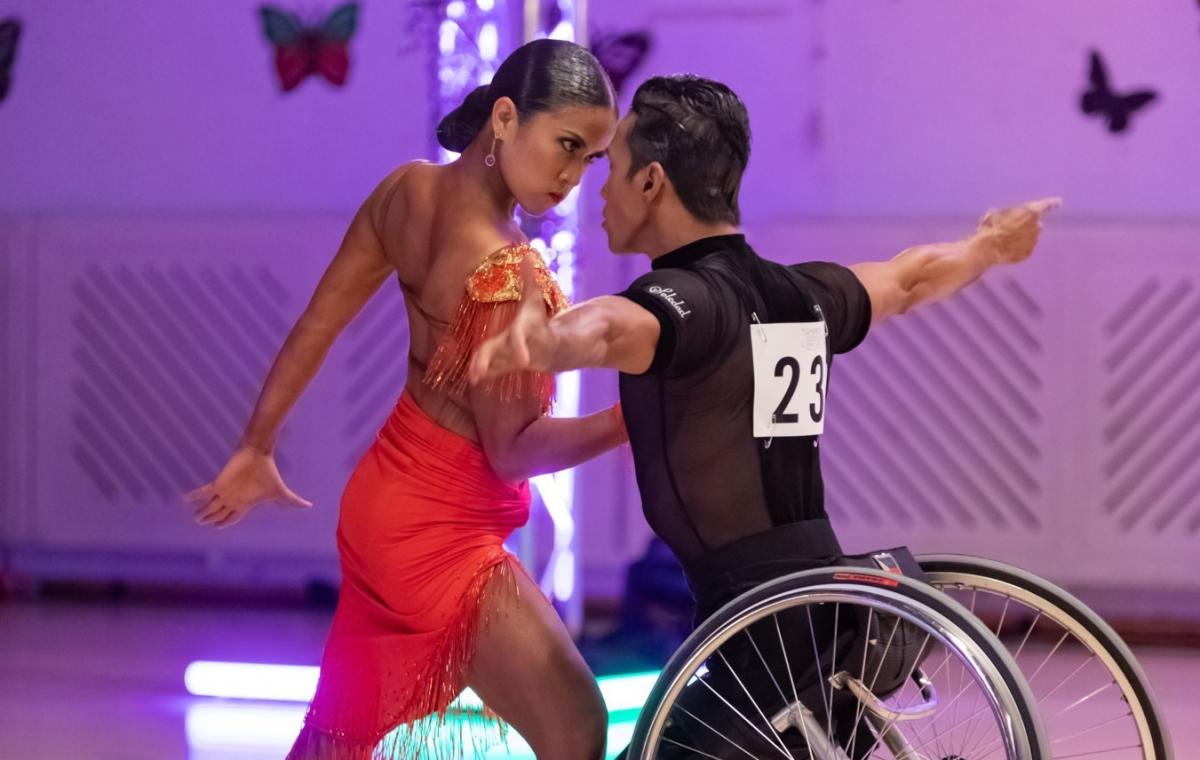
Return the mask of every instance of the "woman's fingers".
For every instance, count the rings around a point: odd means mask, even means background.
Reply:
[[[286,503],[304,508],[310,508],[314,505],[312,502],[301,497],[293,491],[285,486],[285,491],[283,501]]]
[[[211,499],[214,493],[214,484],[210,482],[194,490],[184,494],[183,499],[187,502],[206,502]]]
[[[209,499],[196,509],[193,513],[193,518],[196,522],[200,522],[211,512],[217,509],[219,506],[218,500],[214,497],[210,497]]]
[[[241,520],[245,513],[243,510],[235,510],[231,508],[226,508],[213,522],[214,527],[221,529],[231,526]]]
[[[203,525],[211,524],[221,516],[228,507],[223,501],[215,496],[206,506],[195,515],[195,520],[198,524]]]

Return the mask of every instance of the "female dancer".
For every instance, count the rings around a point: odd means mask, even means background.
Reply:
[[[623,424],[616,409],[572,420],[547,417],[553,380],[549,375],[529,373],[482,389],[467,386],[469,356],[482,340],[505,327],[520,308],[521,270],[531,268],[549,313],[566,308],[564,296],[513,220],[515,203],[538,215],[560,202],[612,140],[616,125],[615,94],[601,66],[587,50],[572,43],[542,39],[519,48],[501,65],[490,85],[479,88],[438,126],[439,142],[463,155],[446,167],[420,162],[404,165],[385,178],[357,213],[339,250],[274,363],[239,448],[214,481],[195,492],[200,523],[227,527],[264,500],[310,506],[284,484],[271,456],[278,429],[340,332],[387,278],[397,276],[405,299],[410,335],[410,373],[398,405],[350,479],[342,498],[337,538],[343,576],[341,593],[321,666],[320,684],[288,759],[455,758],[485,749],[511,723],[541,758],[602,758],[607,715],[594,680],[554,611],[502,542],[529,517],[528,476],[574,466],[623,442]],[[471,722],[446,719],[445,709],[467,684],[490,708]]]

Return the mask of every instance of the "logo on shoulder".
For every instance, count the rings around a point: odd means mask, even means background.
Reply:
[[[691,310],[686,308],[686,301],[678,296],[676,292],[673,288],[665,287],[658,285],[650,285],[647,290],[650,294],[657,295],[669,304],[681,318],[685,318],[692,313]]]

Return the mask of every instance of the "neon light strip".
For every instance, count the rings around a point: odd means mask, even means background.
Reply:
[[[206,702],[187,706],[185,728],[189,760],[236,760],[241,757],[257,760],[267,756],[280,757],[288,750],[302,726],[306,708],[298,705],[276,705],[256,703],[227,703]],[[507,742],[492,749],[486,756],[490,760],[535,760],[532,750],[516,732],[510,732]],[[613,757],[630,741],[635,725],[633,720],[611,721],[608,730],[608,756]]]
[[[249,703],[234,704],[224,703],[205,703],[188,706],[185,721],[185,730],[189,749],[214,750],[234,747],[245,750],[287,749],[302,727],[306,710],[305,706]],[[212,757],[228,757],[228,755],[214,753]]]
[[[197,696],[232,699],[307,703],[312,699],[317,684],[318,668],[313,666],[275,665],[206,661],[198,661],[190,664],[185,671],[184,682],[188,693]],[[658,675],[657,671],[641,673],[601,677],[597,681],[609,712],[641,709]],[[468,710],[481,708],[483,702],[468,688],[455,703],[456,708]]]
[[[191,695],[239,699],[297,702],[309,702],[315,692],[319,671],[315,666],[273,665],[203,661],[198,661],[190,664],[185,670],[184,681],[187,690]]]

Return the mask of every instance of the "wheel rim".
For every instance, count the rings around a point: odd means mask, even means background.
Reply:
[[[1149,719],[1133,684],[1108,648],[1072,615],[1051,600],[1004,580],[965,570],[935,570],[926,573],[928,582],[982,618],[1002,641],[1026,677],[1047,732],[1052,758],[1100,757],[1106,760],[1164,760],[1155,754]]]
[[[760,602],[706,637],[676,672],[651,718],[641,758],[660,758],[686,750],[693,757],[768,757],[799,760],[823,760],[827,757],[982,760],[1028,757],[1028,739],[1012,718],[1018,706],[1000,677],[996,666],[972,639],[946,617],[898,594],[834,584],[806,588],[801,595],[785,592]],[[905,685],[875,706],[884,717],[879,717],[826,681],[837,671],[856,668],[836,655],[840,621],[854,619],[853,609],[866,607],[866,626],[874,620],[876,665],[857,669],[863,685],[875,685],[899,630],[918,633],[918,649],[925,654],[923,669],[938,693],[938,708],[924,717],[901,719],[894,711],[911,709],[927,695],[912,680],[912,668],[900,678]],[[794,673],[805,669],[793,661],[801,656],[796,620],[808,621],[807,661],[818,661],[821,676],[799,684]],[[761,662],[756,684],[746,684],[724,654],[737,644],[741,653]],[[839,731],[847,753],[827,755],[820,750],[823,742],[837,747]],[[813,624],[814,611],[819,620],[833,620],[833,650],[817,641],[830,641],[827,626]],[[796,705],[802,703],[817,722],[801,720]],[[780,723],[790,703],[796,712]],[[862,666],[867,666],[867,649],[862,649]],[[695,708],[707,703],[707,713]]]

